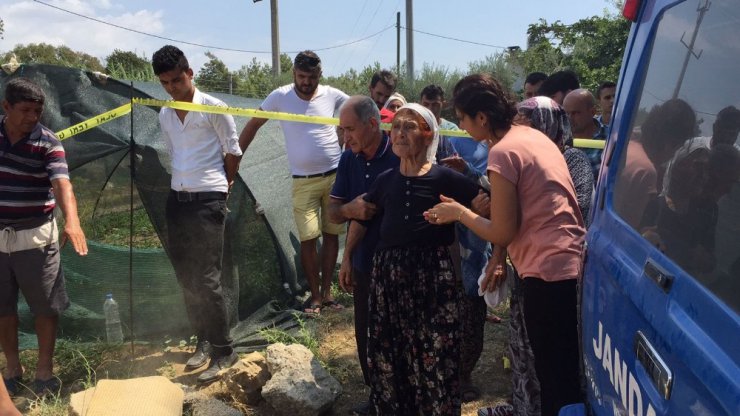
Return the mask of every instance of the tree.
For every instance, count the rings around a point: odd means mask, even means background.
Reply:
[[[292,60],[288,54],[282,53],[279,57],[280,63],[281,73],[286,73],[291,72],[293,67],[293,63]]]
[[[570,26],[557,21],[551,24],[541,18],[538,23],[530,24],[528,30],[528,46],[526,51],[519,51],[510,53],[510,61],[516,64],[526,73],[537,71],[549,73],[564,69],[570,69],[578,73],[583,88],[595,89],[603,80],[617,81],[631,22],[619,16],[607,13],[603,16],[595,16],[579,20]]]
[[[7,61],[14,52],[19,62],[26,63],[32,63],[49,64],[77,68],[85,70],[104,72],[104,68],[99,60],[95,57],[82,52],[75,51],[65,46],[55,46],[43,43],[38,44],[18,45],[12,50],[4,53],[2,61]]]
[[[214,54],[209,51],[204,54],[210,59],[208,60],[198,72],[195,81],[199,88],[207,91],[226,92],[228,93],[233,86],[230,71],[223,61],[222,61]]]
[[[115,49],[106,59],[106,73],[113,77],[121,79],[144,81],[156,81],[150,60],[143,56],[137,56],[134,52]]]

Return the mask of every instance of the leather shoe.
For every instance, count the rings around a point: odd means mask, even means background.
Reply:
[[[198,376],[197,381],[200,384],[204,384],[212,382],[219,378],[219,372],[232,366],[238,361],[239,357],[236,352],[233,351],[228,355],[212,358],[207,369]]]
[[[207,341],[198,341],[195,352],[188,360],[185,367],[187,371],[196,369],[201,367],[207,363],[211,349],[210,343]]]

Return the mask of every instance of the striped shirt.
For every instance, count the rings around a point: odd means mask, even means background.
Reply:
[[[55,134],[39,123],[30,134],[13,145],[8,138],[5,129],[5,116],[0,119],[0,225],[14,226],[36,221],[45,217],[50,218],[56,205],[51,184],[52,180],[69,178],[64,148]]]

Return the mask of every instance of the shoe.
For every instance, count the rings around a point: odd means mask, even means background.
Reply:
[[[48,395],[56,395],[60,393],[61,385],[59,379],[55,377],[53,377],[45,381],[38,379],[34,379],[32,386],[33,392],[39,397],[44,397]]]
[[[4,383],[7,391],[10,396],[14,396],[20,391],[22,384],[22,376],[17,376],[9,379],[2,378]]]
[[[198,341],[195,352],[188,360],[185,367],[185,371],[193,370],[201,367],[207,363],[211,349],[210,343],[207,341]]]
[[[344,309],[344,306],[339,303],[339,302],[335,300],[331,300],[329,301],[324,301],[322,304],[322,310],[323,308],[327,308],[330,310],[339,311]]]
[[[351,414],[357,416],[363,416],[375,414],[371,411],[373,410],[371,406],[369,401],[365,401],[358,404],[351,408]]]
[[[219,372],[232,366],[240,359],[236,352],[232,351],[230,355],[221,356],[217,358],[212,358],[207,369],[198,376],[197,381],[200,384],[205,384],[213,382],[219,378]]]
[[[482,408],[478,410],[478,416],[514,416],[514,409],[512,405],[507,403],[502,403],[491,407]]]

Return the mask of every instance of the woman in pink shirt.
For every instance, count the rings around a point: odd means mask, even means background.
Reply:
[[[580,401],[577,323],[577,284],[582,268],[582,249],[585,231],[574,188],[564,157],[556,145],[540,131],[513,123],[517,112],[515,102],[498,82],[488,75],[478,74],[465,77],[456,86],[454,92],[454,106],[461,125],[475,140],[489,142],[488,173],[491,185],[491,206],[490,219],[479,216],[454,200],[441,196],[442,202],[425,213],[430,222],[440,224],[458,221],[498,247],[505,247],[522,280],[525,325],[535,359],[535,368],[541,389],[541,415],[556,415],[562,406]],[[501,284],[504,275],[491,272],[481,284],[483,289],[492,290]]]

